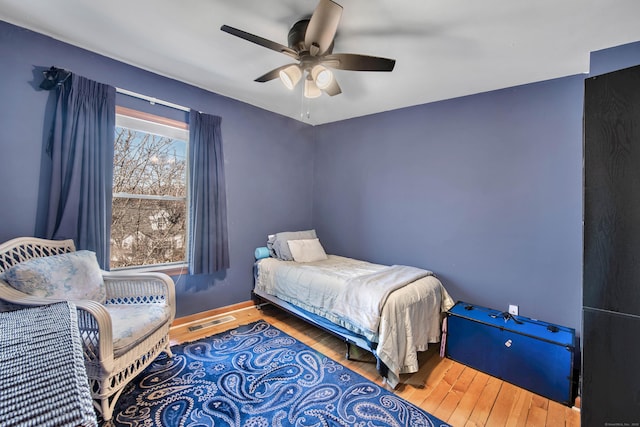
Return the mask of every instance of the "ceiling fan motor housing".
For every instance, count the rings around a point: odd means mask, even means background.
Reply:
[[[306,32],[310,19],[301,19],[294,24],[289,31],[288,36],[288,46],[300,54],[304,52],[308,52],[309,50],[307,46],[305,46],[305,38]],[[333,41],[325,53],[328,54],[332,53],[334,45]]]
[[[288,46],[298,52],[306,50],[304,43],[306,31],[309,21],[309,19],[305,19],[298,21],[293,25],[289,31],[288,36]]]

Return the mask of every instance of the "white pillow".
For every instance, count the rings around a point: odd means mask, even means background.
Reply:
[[[83,250],[79,251],[35,258],[16,264],[5,272],[2,278],[17,290],[32,296],[68,300],[86,299],[104,303],[106,296],[106,292],[101,271],[94,252]]]
[[[294,261],[299,262],[313,262],[327,259],[327,256],[318,238],[310,239],[288,240],[288,245]]]

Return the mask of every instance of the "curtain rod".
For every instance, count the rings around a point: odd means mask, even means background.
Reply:
[[[119,88],[116,88],[116,92],[119,93],[147,101],[152,105],[157,104],[184,111],[189,113],[190,108],[158,99],[156,98],[141,94],[131,91]]]

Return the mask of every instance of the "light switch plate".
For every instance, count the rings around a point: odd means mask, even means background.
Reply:
[[[508,312],[512,315],[513,315],[517,316],[519,312],[519,309],[517,305],[514,305],[510,304],[509,307]]]

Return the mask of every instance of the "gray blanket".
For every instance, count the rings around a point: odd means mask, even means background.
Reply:
[[[399,265],[393,265],[374,273],[358,276],[348,280],[340,295],[335,301],[334,314],[346,319],[360,329],[376,334],[379,326],[382,309],[390,293],[411,283],[423,277],[432,276],[433,272],[414,267]]]

